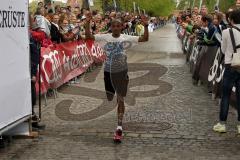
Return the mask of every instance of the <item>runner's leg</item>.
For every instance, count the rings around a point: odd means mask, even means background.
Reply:
[[[125,111],[124,100],[124,98],[122,96],[118,95],[117,97],[118,105],[118,109],[117,113],[118,117],[118,126],[122,126],[122,123]]]

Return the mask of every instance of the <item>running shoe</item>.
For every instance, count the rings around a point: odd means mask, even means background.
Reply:
[[[239,135],[240,133],[240,125],[237,125],[237,129]]]
[[[216,132],[222,133],[226,133],[226,128],[225,124],[217,123],[218,124],[214,125],[213,130]]]
[[[118,129],[115,131],[114,138],[114,142],[117,143],[121,143],[122,137],[122,129]]]

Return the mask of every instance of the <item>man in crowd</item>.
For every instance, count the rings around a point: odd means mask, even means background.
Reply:
[[[58,14],[54,14],[52,19],[50,31],[51,35],[51,40],[56,43],[60,43],[61,39],[61,35],[59,25],[59,16]]]
[[[196,5],[193,9],[193,14],[194,14],[198,15],[199,13],[199,9]]]
[[[208,9],[206,5],[202,5],[200,14],[203,16],[209,15],[208,14]]]
[[[240,36],[240,9],[238,9],[231,12],[230,17],[230,22],[232,27],[223,31],[222,35],[222,40],[221,47],[222,51],[225,56],[224,57],[225,70],[223,78],[222,94],[222,98],[220,106],[219,121],[220,122],[213,126],[213,131],[223,133],[227,131],[226,127],[226,123],[227,121],[229,108],[231,97],[233,86],[237,87],[236,88],[236,99],[237,103],[236,107],[237,107],[238,116],[237,133],[240,134],[240,73],[236,67],[235,69],[232,65],[233,58],[233,54],[239,54]]]

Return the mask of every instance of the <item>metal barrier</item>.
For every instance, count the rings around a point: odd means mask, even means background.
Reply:
[[[192,73],[193,79],[194,84],[205,84],[208,88],[209,93],[212,92],[212,98],[215,99],[220,99],[222,94],[222,88],[221,90],[224,71],[225,71],[223,54],[220,46],[204,46],[198,45],[198,40],[196,39],[193,40],[192,45],[187,42],[187,37],[186,33],[182,34],[184,29],[180,26],[176,24],[176,29],[177,35],[182,42],[182,47],[187,57],[188,55],[189,57],[189,62],[187,61],[189,64],[190,72]],[[233,87],[233,91],[231,99],[231,105],[236,106],[235,87]],[[219,34],[215,34],[215,38],[220,42],[221,42],[221,35]],[[188,60],[188,59],[186,56],[186,60]],[[188,53],[189,51],[189,55],[187,53]]]

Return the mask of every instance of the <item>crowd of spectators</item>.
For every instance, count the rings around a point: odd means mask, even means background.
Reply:
[[[46,39],[50,40],[54,43],[58,43],[72,41],[82,39],[84,39],[85,35],[85,31],[86,15],[87,12],[92,12],[93,18],[91,25],[91,32],[94,34],[102,34],[111,32],[110,27],[111,20],[116,19],[114,18],[121,19],[124,23],[124,27],[122,32],[125,34],[141,36],[144,31],[144,27],[141,23],[140,15],[135,13],[125,12],[108,11],[105,13],[101,13],[97,10],[90,11],[90,10],[78,7],[74,7],[68,6],[63,7],[59,5],[54,6],[50,5],[45,5],[41,2],[39,2],[35,13],[30,13],[30,26],[33,31],[43,32]],[[164,25],[165,22],[163,18],[157,18],[155,17],[150,19],[149,27],[149,31],[152,32],[160,26]],[[46,45],[43,41],[43,46],[49,45],[49,41]]]
[[[218,85],[220,85],[221,94],[219,95],[221,98],[219,119],[219,123],[213,126],[213,130],[217,132],[226,132],[226,126],[225,126],[227,119],[231,96],[233,87],[236,87],[235,93],[236,97],[236,105],[238,113],[238,123],[237,127],[239,135],[240,133],[240,73],[238,68],[232,66],[233,54],[239,53],[239,48],[233,47],[235,42],[237,47],[240,43],[240,1],[236,0],[236,6],[229,9],[226,13],[220,12],[218,7],[215,7],[215,11],[209,14],[208,8],[204,4],[200,9],[197,7],[180,12],[176,19],[178,26],[177,33],[184,33],[178,35],[182,36],[187,37],[190,44],[198,49],[198,53],[194,63],[194,67],[192,72],[193,76],[193,82],[196,86],[203,79],[200,79],[201,70],[205,70],[206,76],[207,76],[214,62],[214,59],[219,47],[220,49],[220,58],[218,63],[223,64],[224,68],[224,74],[221,81]],[[212,93],[214,88],[213,87],[214,83],[207,80],[209,93]],[[194,50],[194,48],[188,50],[189,58],[187,55],[187,62],[191,61],[190,57]],[[184,41],[183,45],[188,45]]]

